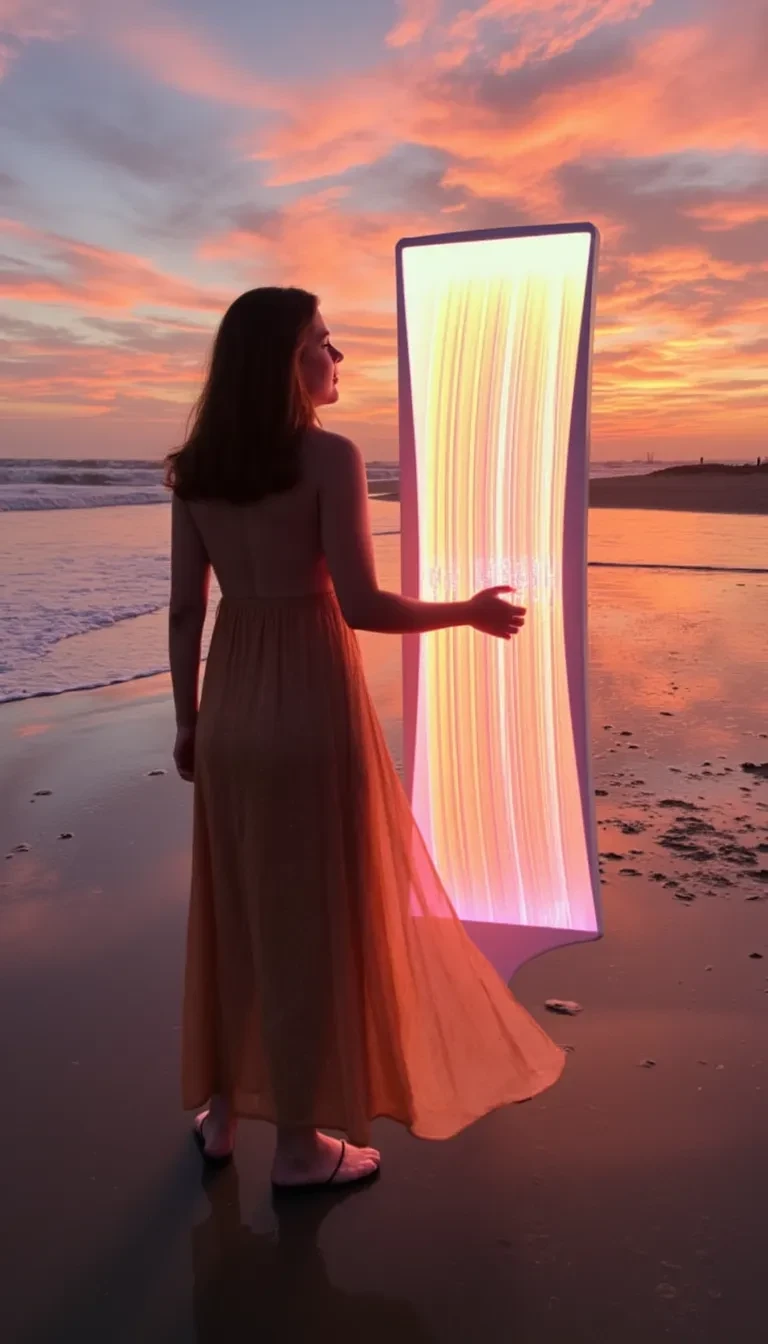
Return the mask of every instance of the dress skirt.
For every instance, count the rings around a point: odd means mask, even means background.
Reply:
[[[182,1107],[203,1106],[214,1092],[230,1093],[235,1114],[292,1126],[305,1125],[342,1130],[354,1144],[369,1144],[373,1118],[393,1117],[420,1138],[447,1139],[493,1108],[530,1098],[557,1081],[566,1057],[518,1002],[466,932],[432,863],[389,751],[367,686],[357,636],[343,619],[334,590],[288,597],[223,598],[219,606],[203,680],[196,738],[191,892],[187,930],[182,1029]]]

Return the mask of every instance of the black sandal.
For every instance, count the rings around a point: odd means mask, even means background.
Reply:
[[[218,1155],[213,1155],[208,1153],[205,1148],[205,1141],[203,1133],[203,1127],[209,1113],[205,1114],[199,1124],[196,1119],[193,1128],[193,1136],[201,1152],[203,1157],[208,1164],[215,1167],[222,1167],[232,1162],[233,1150],[226,1154]]]
[[[307,1191],[327,1191],[329,1186],[333,1185],[343,1162],[346,1149],[345,1141],[341,1140],[341,1149],[338,1161],[330,1177],[323,1181],[289,1184],[272,1181],[273,1190],[283,1193],[303,1193]],[[378,1164],[372,1171],[344,1182],[336,1182],[335,1188],[342,1189],[359,1185],[371,1180],[379,1175],[380,1168]]]

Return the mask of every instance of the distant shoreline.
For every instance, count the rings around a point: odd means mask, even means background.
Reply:
[[[756,515],[768,515],[768,463],[760,465],[713,464],[674,466],[643,474],[591,479],[589,483],[589,508],[623,508]],[[369,489],[371,499],[399,503],[399,486],[387,484],[387,490]]]
[[[768,514],[768,463],[759,466],[751,465],[712,464],[675,466],[640,475],[593,479],[589,483],[589,506],[593,508],[624,508],[760,515]]]

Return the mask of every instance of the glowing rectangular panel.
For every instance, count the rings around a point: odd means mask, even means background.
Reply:
[[[589,741],[586,574],[588,498],[588,427],[597,231],[588,223],[405,239],[397,247],[401,500],[402,592],[426,600],[466,599],[483,586],[515,584],[510,600],[528,608],[524,628],[508,642],[464,627],[403,637],[404,779],[415,819],[454,907],[483,952],[508,976],[527,958],[560,944],[601,935],[600,890]]]

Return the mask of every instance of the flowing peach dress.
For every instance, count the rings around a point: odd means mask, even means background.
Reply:
[[[321,549],[318,495],[310,473],[293,491],[244,507],[202,500],[182,506],[205,549],[222,591],[203,681],[196,743],[191,897],[188,918],[182,1030],[182,1105],[189,1110],[205,1104],[213,1092],[231,1092],[236,1114],[286,1124],[342,1129],[355,1144],[369,1144],[371,1119],[391,1116],[419,1137],[444,1140],[497,1106],[530,1098],[557,1081],[566,1057],[515,998],[465,932],[418,831],[366,685],[357,636],[344,621]]]

